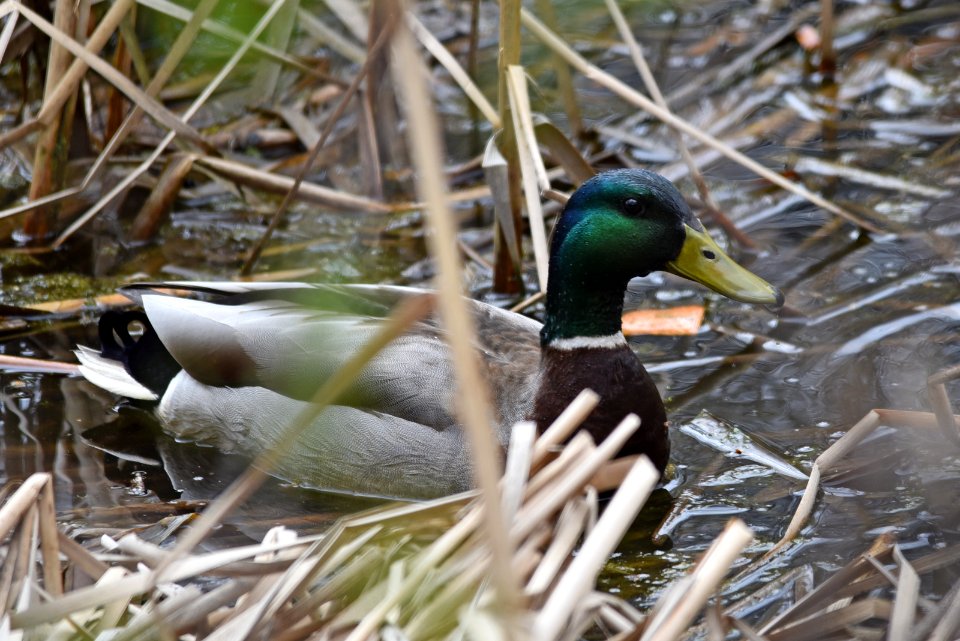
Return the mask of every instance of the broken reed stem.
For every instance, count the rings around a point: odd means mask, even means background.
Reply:
[[[185,635],[199,625],[215,626],[212,638],[251,638],[272,629],[279,639],[301,639],[311,634],[336,632],[348,641],[366,641],[385,625],[401,627],[408,638],[429,638],[480,617],[505,634],[524,634],[513,619],[501,619],[502,607],[491,602],[485,579],[494,567],[484,526],[487,502],[474,492],[421,505],[392,506],[346,519],[320,537],[286,540],[286,536],[269,536],[259,545],[177,559],[131,534],[116,543],[130,561],[169,563],[165,581],[190,580],[243,559],[265,566],[261,579],[234,579],[204,596],[191,586],[157,605],[151,601],[160,595],[150,574],[128,574],[126,570],[91,568],[99,582],[49,602],[30,606],[11,614],[12,627],[19,630],[71,618],[90,608],[100,609],[92,634],[118,625],[136,594],[146,594],[149,606],[134,609],[132,618],[118,630],[117,641],[134,641],[158,626]],[[517,582],[526,582],[547,600],[540,613],[530,612],[543,634],[531,638],[553,641],[578,631],[599,606],[591,592],[596,576],[656,482],[658,473],[646,459],[639,459],[598,523],[592,528],[590,515],[596,508],[596,493],[584,484],[590,476],[580,471],[579,495],[571,499],[564,488],[571,474],[566,473],[535,496],[522,491],[534,449],[547,449],[534,441],[535,426],[530,423],[515,426],[510,472],[502,480],[504,493],[513,492],[541,512],[542,520],[523,533],[525,518],[519,518],[512,534],[517,543],[510,560],[510,571]],[[579,448],[580,455],[565,458],[569,469],[580,470],[615,453],[637,422],[628,419],[599,447]],[[415,546],[425,519],[440,536],[410,556],[396,548],[396,528],[407,522],[415,527],[403,540]],[[31,568],[30,553],[37,548],[30,530],[21,528],[22,568]],[[607,613],[616,618],[615,629],[628,630],[640,615],[621,616],[617,610]],[[591,530],[575,559],[569,558],[587,528]],[[544,510],[546,495],[562,498],[551,510]],[[73,543],[63,549],[69,558],[80,547]],[[372,585],[369,578],[383,572],[387,575]],[[592,441],[584,432],[573,443]],[[26,506],[31,514],[37,511],[36,501]],[[591,401],[589,393],[581,397],[580,404]],[[531,602],[518,596],[517,606]],[[466,509],[456,509],[467,499]]]
[[[587,433],[580,432],[569,440],[558,456],[545,465],[537,467],[537,474],[530,481],[526,490],[526,495],[530,497],[538,493],[546,486],[575,466],[574,462],[579,460],[589,452],[595,451],[596,447],[591,436]]]
[[[507,459],[501,484],[503,491],[503,512],[505,522],[511,523],[522,502],[532,465],[533,450],[536,439],[537,426],[535,422],[529,421],[520,421],[511,428],[510,443],[507,453]]]
[[[641,457],[633,466],[624,481],[565,573],[559,580],[550,597],[534,621],[532,638],[537,639],[555,639],[566,625],[576,603],[591,590],[602,567],[633,521],[659,479],[660,474],[646,457]]]
[[[58,534],[52,476],[48,475],[38,498],[37,505],[41,554],[43,564],[44,590],[53,597],[60,597],[63,593],[63,581],[60,557]]]
[[[893,555],[899,569],[896,585],[896,594],[888,631],[888,641],[907,641],[913,628],[919,595],[920,581],[918,573],[904,556],[899,546],[895,545],[893,549]]]
[[[928,380],[927,395],[937,420],[937,424],[945,438],[955,446],[960,446],[960,435],[944,382],[931,382],[935,379],[931,376]]]
[[[6,21],[0,34],[0,58],[4,60],[7,48],[13,36],[18,20],[17,21],[18,15],[15,13],[11,13]]]
[[[586,418],[599,402],[600,398],[597,393],[589,389],[583,389],[543,433],[535,444],[532,463],[536,466],[541,463],[551,448],[557,446],[568,438]]]
[[[32,568],[32,559],[36,549],[35,539],[39,539],[40,556],[43,566],[43,590],[55,599],[63,594],[62,572],[59,555],[59,534],[56,521],[52,476],[47,473],[33,473],[20,486],[6,501],[0,509],[0,541],[6,539],[10,533],[16,529],[19,535],[10,542],[4,565],[4,570],[0,575],[0,612],[6,609],[12,588],[20,581],[21,595],[32,593],[33,587],[22,583],[23,579]]]
[[[681,597],[672,608],[658,610],[650,621],[640,641],[675,641],[689,626],[695,616],[704,606],[710,596],[714,593],[736,559],[753,538],[751,530],[739,519],[732,519],[718,538],[713,542],[692,573],[684,578],[689,580]],[[666,591],[671,592],[679,592],[680,583],[675,583]],[[665,592],[663,599],[669,597]]]
[[[46,473],[35,473],[26,479],[0,509],[0,540],[5,539],[18,524],[30,506],[35,503],[41,492],[47,484],[52,483],[52,477]]]
[[[791,541],[799,532],[811,513],[818,489],[822,471],[844,456],[880,425],[880,415],[875,411],[871,410],[842,437],[816,458],[810,471],[809,478],[800,502],[782,538],[762,558],[767,559],[776,553]]]
[[[443,155],[438,126],[431,99],[432,93],[426,82],[427,70],[418,55],[410,33],[402,22],[394,34],[394,75],[401,98],[401,105],[408,122],[408,144],[418,176],[416,183],[419,199],[425,203],[430,230],[428,242],[437,265],[438,310],[448,336],[456,375],[458,416],[465,427],[471,448],[475,479],[483,497],[485,532],[493,554],[493,580],[497,588],[497,599],[502,604],[508,622],[512,620],[511,612],[516,608],[519,589],[510,567],[513,554],[501,508],[498,487],[500,476],[498,446],[491,431],[494,422],[489,402],[489,388],[479,371],[473,338],[475,334],[473,323],[460,289],[460,262],[456,247],[456,232],[448,205],[442,160]]]
[[[603,463],[613,458],[640,425],[640,419],[634,414],[630,414],[615,428],[599,446],[595,447],[578,462],[577,466],[555,484],[547,496],[540,495],[531,500],[529,506],[525,506],[517,516],[511,534],[515,537],[526,537],[539,522],[543,521],[548,515],[559,509],[562,503],[575,491],[589,481]]]

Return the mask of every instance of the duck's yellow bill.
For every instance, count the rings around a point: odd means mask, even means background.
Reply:
[[[698,231],[685,224],[686,239],[677,258],[667,264],[667,271],[700,283],[721,294],[738,301],[750,303],[781,306],[783,302],[783,294],[776,288],[741,266],[728,256],[705,231]]]

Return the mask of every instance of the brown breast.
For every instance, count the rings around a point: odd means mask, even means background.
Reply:
[[[641,417],[641,425],[620,451],[620,455],[646,454],[662,473],[667,463],[670,449],[665,410],[656,385],[630,348],[625,345],[617,348],[583,348],[571,350],[561,350],[547,347],[542,350],[540,378],[541,383],[530,419],[537,423],[539,432],[545,430],[574,398],[585,388],[590,388],[601,396],[600,403],[582,425],[598,442],[604,439],[626,415],[632,412]]]

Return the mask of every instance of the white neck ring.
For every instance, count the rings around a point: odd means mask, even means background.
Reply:
[[[627,345],[626,340],[621,331],[614,334],[603,336],[579,336],[568,338],[563,338],[555,339],[548,343],[548,347],[563,351],[569,351],[579,349],[616,349]]]

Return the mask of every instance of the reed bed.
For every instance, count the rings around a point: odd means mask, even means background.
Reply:
[[[105,535],[91,547],[83,547],[60,532],[52,508],[52,477],[36,473],[15,490],[5,487],[7,499],[0,513],[0,530],[5,538],[1,591],[4,613],[0,626],[10,638],[109,639],[185,638],[206,639],[420,639],[499,638],[574,639],[592,628],[605,639],[640,633],[651,639],[680,638],[752,536],[744,524],[735,520],[707,552],[698,568],[676,588],[686,595],[677,604],[667,591],[664,605],[647,617],[617,597],[595,591],[594,580],[658,481],[658,473],[644,457],[611,462],[610,458],[639,423],[628,417],[606,441],[596,445],[587,434],[579,434],[557,452],[556,444],[568,436],[596,400],[587,395],[537,440],[532,423],[517,425],[499,492],[509,523],[506,532],[511,546],[510,577],[520,591],[507,603],[498,584],[491,581],[492,546],[483,529],[484,502],[477,491],[421,504],[394,504],[344,518],[322,535],[303,537],[283,526],[270,530],[259,545],[186,555],[170,562],[171,552],[133,533],[115,539]],[[598,499],[597,486],[617,488],[604,508]]]
[[[171,551],[136,532],[79,543],[66,536],[52,509],[52,476],[37,473],[15,488],[7,485],[0,514],[3,562],[0,572],[1,630],[4,639],[264,639],[277,640],[564,639],[593,638],[627,640],[721,639],[736,631],[742,638],[793,641],[837,638],[948,641],[960,626],[960,588],[955,584],[938,603],[919,596],[922,577],[960,562],[960,545],[908,560],[892,534],[881,535],[870,548],[814,587],[810,565],[798,567],[746,595],[731,599],[739,584],[776,567],[765,558],[746,566],[742,554],[753,538],[749,528],[734,518],[706,551],[692,570],[665,589],[649,613],[595,588],[595,579],[657,482],[657,473],[645,458],[610,461],[621,439],[637,427],[629,418],[602,444],[581,433],[561,449],[555,445],[570,433],[594,401],[588,395],[537,440],[531,424],[518,424],[498,494],[509,517],[510,573],[520,592],[507,604],[491,575],[492,549],[483,529],[483,501],[477,491],[415,505],[396,503],[343,518],[323,534],[306,536],[284,527],[272,528],[258,545],[191,553],[171,562]],[[599,501],[597,488],[616,489],[609,501]],[[734,566],[741,570],[725,583]]]

